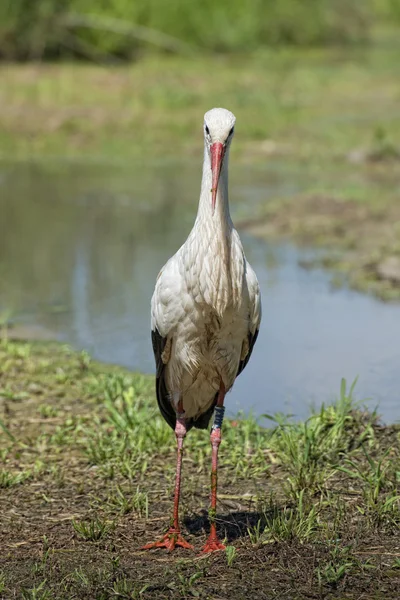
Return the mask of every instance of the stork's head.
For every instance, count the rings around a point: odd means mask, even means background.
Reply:
[[[229,147],[234,134],[234,127],[236,119],[234,115],[228,110],[221,108],[214,108],[206,113],[204,117],[204,126],[205,146],[211,158],[212,182],[212,212],[214,213],[220,173],[226,152]]]

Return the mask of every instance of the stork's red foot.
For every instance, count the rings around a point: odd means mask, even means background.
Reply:
[[[167,533],[163,537],[160,541],[147,544],[140,549],[166,548],[170,552],[175,549],[176,545],[186,549],[194,550],[194,547],[185,540],[180,534],[180,530],[173,527],[171,527]]]
[[[201,553],[208,553],[223,550],[225,550],[226,546],[220,542],[220,541],[216,535],[210,535],[205,545],[202,549]]]

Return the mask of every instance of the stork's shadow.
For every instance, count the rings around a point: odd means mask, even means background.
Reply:
[[[248,536],[248,530],[259,526],[262,531],[266,524],[266,516],[265,512],[253,511],[238,511],[225,514],[218,514],[216,521],[218,535],[222,538],[226,538],[229,543],[243,537]],[[205,532],[208,534],[210,530],[210,526],[207,511],[204,510],[200,515],[185,518],[184,523],[189,532],[194,535],[198,535]]]

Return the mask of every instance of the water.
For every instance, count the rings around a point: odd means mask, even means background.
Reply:
[[[16,321],[35,328],[35,336],[47,335],[87,350],[100,360],[151,373],[154,368],[149,332],[149,305],[156,277],[161,267],[185,239],[191,228],[196,211],[200,177],[200,166],[166,164],[126,169],[111,167],[65,165],[43,168],[31,165],[0,165],[0,315],[9,309]],[[343,376],[350,384],[358,375],[357,398],[370,398],[370,406],[377,406],[387,422],[400,420],[399,367],[400,307],[383,303],[346,289],[332,291],[328,274],[321,270],[307,271],[298,266],[299,260],[312,257],[312,251],[300,251],[288,244],[270,245],[241,232],[247,256],[257,273],[262,289],[264,313],[260,335],[251,360],[228,399],[229,412],[252,409],[256,413],[290,412],[299,417],[308,416],[310,405],[335,400]],[[298,172],[292,174],[280,164],[256,169],[236,168],[231,179],[233,215],[250,215],[267,198],[299,192],[306,183]]]

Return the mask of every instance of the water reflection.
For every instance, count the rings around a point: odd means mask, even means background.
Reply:
[[[149,372],[153,372],[153,360],[149,336],[149,306],[156,276],[160,268],[186,237],[194,220],[201,172],[197,166],[162,165],[128,170],[112,168],[64,166],[44,169],[33,166],[2,166],[0,172],[0,309],[11,308],[20,321],[45,327],[57,337],[92,353],[101,360],[117,363]],[[398,340],[400,336],[400,307],[385,305],[346,290],[330,292],[328,275],[321,271],[307,272],[298,267],[299,252],[287,245],[272,246],[243,235],[246,252],[260,279],[264,303],[264,316],[261,333],[252,360],[228,399],[232,410],[253,408],[258,414],[284,410],[304,417],[312,400],[317,404],[332,399],[342,376],[352,379],[359,374],[358,396],[370,395],[379,402],[385,418],[392,421],[400,418],[398,359]],[[232,203],[235,213],[249,214],[268,197],[290,193],[304,183],[297,172],[295,177],[271,165],[258,170],[236,169],[232,179]]]

